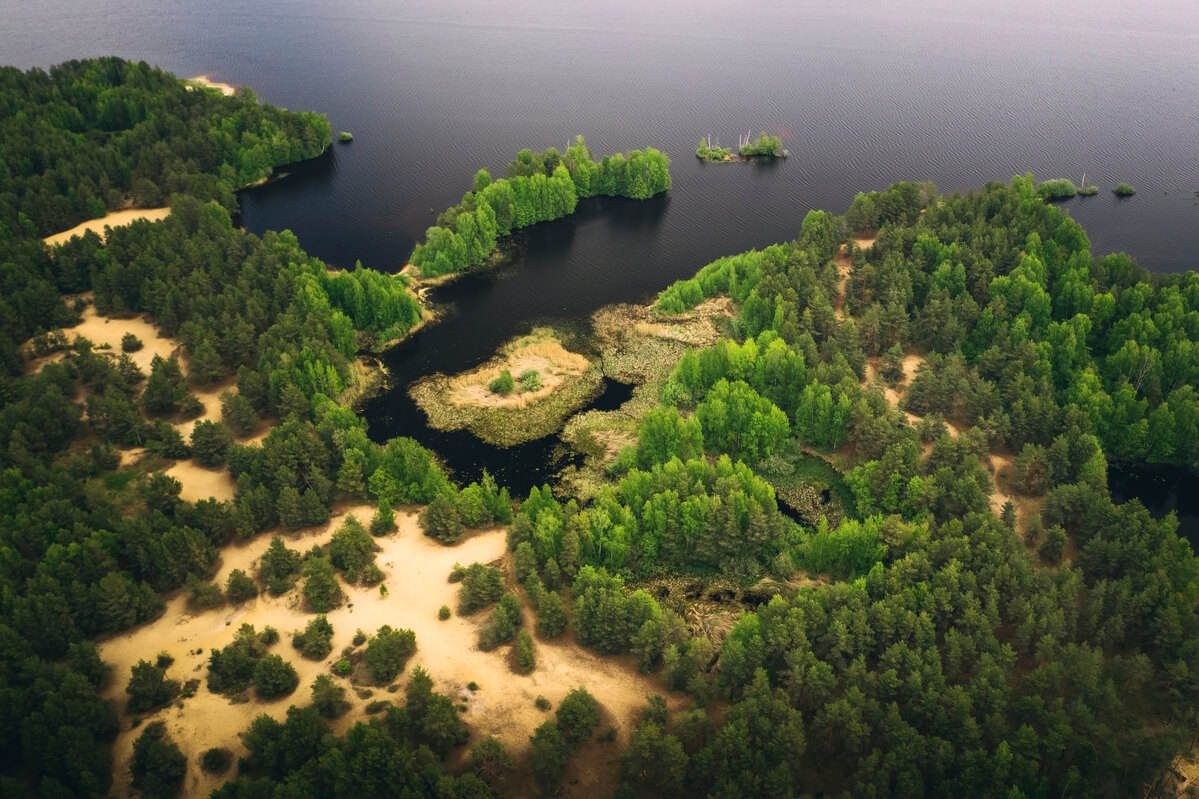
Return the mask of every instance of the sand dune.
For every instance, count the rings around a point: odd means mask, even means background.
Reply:
[[[109,227],[115,227],[128,224],[138,219],[146,219],[152,221],[158,221],[170,214],[170,208],[165,207],[160,208],[134,208],[110,212],[105,217],[86,221],[70,229],[44,238],[43,241],[48,245],[53,246],[65,243],[75,236],[81,236],[89,230],[97,233],[102,239],[106,237],[105,229]]]

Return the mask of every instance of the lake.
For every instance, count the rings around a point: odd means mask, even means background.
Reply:
[[[858,190],[880,189],[897,180],[932,180],[946,192],[963,191],[1031,169],[1041,177],[1087,178],[1102,188],[1098,196],[1071,200],[1063,206],[1087,228],[1096,255],[1123,249],[1157,272],[1194,269],[1199,251],[1199,104],[1199,7],[1192,3],[1042,2],[906,2],[712,4],[699,2],[511,3],[295,2],[282,4],[197,0],[184,4],[116,0],[83,5],[12,4],[0,34],[0,61],[26,68],[81,57],[113,54],[253,88],[263,100],[289,108],[319,110],[356,139],[278,182],[243,194],[243,223],[252,231],[291,228],[309,251],[335,265],[397,270],[439,210],[458,201],[481,166],[497,175],[520,148],[564,147],[575,133],[584,133],[596,154],[651,145],[673,156],[674,189],[650,202],[596,200],[582,203],[575,217],[526,230],[517,241],[519,256],[504,270],[467,277],[435,294],[455,312],[386,357],[397,386],[367,406],[373,436],[412,435],[440,453],[461,478],[472,479],[486,466],[520,494],[562,465],[556,437],[506,451],[487,448],[467,436],[430,431],[404,391],[408,382],[436,371],[454,373],[487,359],[498,344],[540,319],[584,316],[605,303],[642,300],[721,255],[792,238],[811,207],[842,213]],[[692,155],[704,134],[729,145],[748,130],[780,135],[792,157],[774,164],[701,164]],[[1138,187],[1137,196],[1119,201],[1109,190],[1119,180]]]

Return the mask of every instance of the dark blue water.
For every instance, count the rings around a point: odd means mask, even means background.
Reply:
[[[28,68],[86,56],[114,54],[253,88],[264,100],[290,108],[319,110],[356,139],[280,182],[243,194],[244,224],[252,231],[291,228],[309,251],[336,265],[399,269],[437,211],[458,201],[481,165],[497,174],[518,149],[564,145],[583,132],[597,154],[652,144],[673,156],[674,189],[649,203],[587,202],[574,218],[526,231],[511,266],[495,274],[473,276],[438,293],[458,314],[422,332],[388,359],[398,386],[367,409],[374,436],[403,433],[444,449],[405,396],[407,382],[435,371],[451,373],[477,364],[536,318],[584,316],[605,303],[642,300],[720,255],[792,238],[809,208],[844,211],[856,191],[883,188],[897,180],[934,180],[945,192],[963,191],[1031,169],[1041,177],[1088,178],[1103,190],[1063,205],[1087,228],[1095,254],[1124,249],[1152,270],[1181,271],[1195,267],[1199,250],[1199,3],[1019,0],[756,3],[751,7],[681,0],[653,3],[617,0],[601,3],[358,0],[288,2],[111,0],[92,4],[9,3],[0,30],[0,61]],[[748,129],[780,135],[792,157],[778,164],[700,164],[692,157],[699,137],[709,134],[728,145]],[[516,489],[543,479],[552,457],[530,450],[486,456],[507,463]],[[1120,180],[1137,186],[1137,196],[1119,201],[1108,190]],[[467,477],[478,467],[467,458],[447,455],[447,461]]]
[[[1108,472],[1108,482],[1113,501],[1122,502],[1135,498],[1140,500],[1154,517],[1161,518],[1173,512],[1178,520],[1178,533],[1189,540],[1193,549],[1199,552],[1199,474],[1189,470],[1170,467],[1145,467],[1135,470],[1111,465]]]

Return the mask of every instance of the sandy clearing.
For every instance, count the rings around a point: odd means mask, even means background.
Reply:
[[[194,678],[203,681],[195,697],[145,717],[163,720],[189,761],[185,795],[205,795],[221,782],[201,772],[197,759],[211,746],[226,746],[244,755],[237,736],[261,712],[282,719],[289,705],[309,703],[308,687],[317,674],[327,672],[359,627],[371,633],[384,623],[415,631],[418,650],[398,682],[402,685],[415,665],[426,667],[440,691],[469,707],[464,717],[474,739],[493,733],[518,757],[529,748],[528,735],[548,716],[534,707],[535,697],[543,695],[556,705],[571,688],[584,684],[605,707],[624,741],[647,694],[666,692],[659,681],[636,673],[628,658],[603,658],[564,640],[535,643],[538,670],[527,676],[514,675],[508,667],[508,646],[487,654],[476,647],[477,626],[487,618],[487,611],[439,622],[436,610],[444,603],[456,608],[458,586],[446,580],[453,563],[487,562],[506,556],[505,532],[499,528],[472,537],[446,548],[421,534],[414,511],[396,516],[400,531],[377,542],[383,547],[377,561],[387,575],[385,597],[375,588],[342,586],[348,602],[327,615],[334,628],[333,655],[319,663],[302,659],[290,645],[290,634],[314,617],[300,606],[298,590],[281,597],[262,596],[247,603],[192,615],[182,594],[171,598],[161,618],[100,644],[101,656],[115,668],[105,696],[123,708],[125,687],[132,665],[165,649],[176,658],[169,675],[182,681]],[[228,644],[240,623],[276,627],[283,637],[272,649],[293,664],[300,676],[300,686],[290,698],[232,704],[228,698],[209,693],[204,685],[208,650]],[[215,582],[221,586],[235,567],[254,573],[256,561],[269,544],[270,535],[224,548]],[[115,796],[130,795],[127,766],[137,732],[122,715],[122,730],[115,744]],[[326,527],[289,537],[288,546],[302,551],[327,540],[350,511],[365,523],[374,508],[361,505],[336,515]],[[362,717],[365,701],[347,691],[354,708],[333,726],[340,732]],[[571,793],[585,793],[596,776],[583,775]],[[376,688],[374,698],[393,698],[386,691]],[[677,696],[669,698],[673,711],[683,702]],[[480,689],[472,693],[465,686],[474,680]]]
[[[554,392],[567,378],[580,376],[592,365],[585,356],[566,350],[549,329],[535,329],[532,334],[518,339],[503,347],[499,355],[481,367],[447,378],[448,400],[456,406],[492,408],[521,408],[532,404]],[[538,391],[522,392],[518,388],[507,396],[491,392],[488,387],[491,380],[499,376],[506,368],[518,382],[524,370],[537,370],[540,374],[543,385]]]
[[[158,208],[133,208],[110,212],[102,218],[88,220],[70,229],[44,238],[43,240],[47,245],[52,246],[63,244],[75,236],[81,236],[89,230],[98,234],[102,240],[106,238],[106,228],[126,225],[138,219],[146,219],[150,221],[158,221],[170,214],[170,207],[160,207]]]
[[[217,89],[226,96],[232,96],[236,91],[236,87],[230,84],[210,80],[207,75],[201,75],[193,78],[187,79],[189,82],[203,86],[208,88]]]
[[[846,245],[842,245],[834,258],[838,271],[838,290],[833,302],[835,313],[839,319],[845,319],[844,307],[846,286],[853,270],[853,262],[848,253]],[[872,247],[878,235],[870,236],[871,237],[854,238],[853,241],[856,248],[862,250]]]
[[[156,327],[147,320],[144,313],[125,319],[100,316],[90,301],[81,313],[81,322],[75,326],[62,329],[69,343],[77,336],[90,340],[95,349],[107,344],[108,349],[97,351],[110,353],[116,359],[122,354],[121,339],[125,333],[131,332],[143,342],[143,348],[128,355],[147,376],[155,354],[167,359],[181,350],[181,345],[174,340],[160,336]],[[66,353],[59,352],[45,358],[30,360],[30,370],[36,371],[49,362],[62,360]],[[31,345],[28,341],[23,347],[29,353]],[[87,295],[83,295],[87,299],[91,298]]]
[[[185,501],[193,503],[202,500],[212,498],[222,501],[233,501],[237,486],[231,474],[226,470],[215,470],[206,468],[191,460],[177,462],[164,472],[179,481],[182,486],[180,497]]]

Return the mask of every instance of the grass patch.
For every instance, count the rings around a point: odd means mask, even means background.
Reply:
[[[139,472],[130,470],[115,472],[104,476],[103,481],[106,489],[113,491],[124,491],[132,481],[139,476]]]

